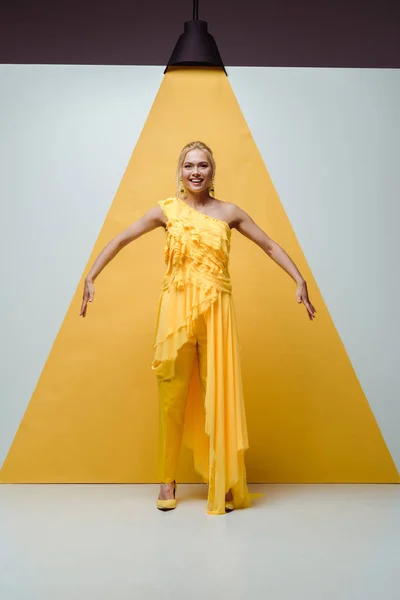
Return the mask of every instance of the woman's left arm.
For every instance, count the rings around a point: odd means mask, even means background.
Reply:
[[[288,273],[297,284],[296,296],[298,304],[302,302],[305,306],[310,320],[312,321],[315,317],[316,310],[309,300],[306,282],[292,260],[286,252],[260,228],[246,212],[236,205],[232,205],[234,206],[232,217],[232,227],[237,229],[243,235],[259,246],[271,258],[282,268]]]

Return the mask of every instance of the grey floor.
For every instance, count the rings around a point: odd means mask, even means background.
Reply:
[[[250,491],[264,493],[251,508],[220,516],[208,515],[205,510],[206,485],[182,485],[178,487],[178,505],[176,510],[165,513],[157,510],[154,503],[159,489],[154,485],[0,485],[0,600],[132,600],[176,600],[260,598],[272,600],[378,600],[398,600],[400,564],[400,485],[249,485]]]

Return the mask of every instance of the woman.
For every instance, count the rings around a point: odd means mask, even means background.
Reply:
[[[160,201],[143,216],[115,237],[102,251],[96,259],[85,280],[80,316],[86,317],[87,303],[93,301],[95,279],[108,262],[127,244],[161,225],[166,231],[165,259],[167,266],[158,308],[154,345],[155,351],[152,369],[157,379],[159,396],[159,432],[158,473],[161,484],[157,505],[160,510],[170,510],[176,507],[176,473],[183,434],[188,434],[188,444],[193,450],[195,468],[208,485],[207,513],[221,514],[252,505],[247,487],[244,455],[248,442],[241,374],[238,335],[228,263],[232,227],[259,246],[297,282],[296,300],[305,305],[309,319],[313,320],[316,311],[308,297],[306,282],[289,256],[239,206],[214,198],[215,163],[211,149],[202,142],[196,141],[186,145],[181,152],[178,163],[176,196]]]

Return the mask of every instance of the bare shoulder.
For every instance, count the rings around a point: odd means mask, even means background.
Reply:
[[[223,213],[224,220],[228,222],[231,228],[236,227],[247,214],[241,207],[233,203],[225,201],[219,201],[221,205],[221,214]]]

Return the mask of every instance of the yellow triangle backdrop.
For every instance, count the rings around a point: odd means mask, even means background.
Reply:
[[[294,281],[256,246],[235,231],[232,237],[231,269],[242,350],[244,386],[250,443],[247,459],[248,482],[399,482],[399,475],[287,217],[224,73],[220,70],[181,68],[167,72],[125,173],[0,474],[2,482],[156,482],[158,407],[156,383],[151,368],[155,315],[164,270],[163,253],[165,234],[162,228],[146,235],[122,250],[96,280],[96,295],[85,320],[79,317],[83,279],[98,253],[110,239],[161,199],[174,194],[174,177],[177,158],[182,146],[193,139],[202,139],[213,148],[217,162],[216,195],[243,207],[263,229],[289,253],[308,282],[311,300],[319,311],[316,321],[309,322],[304,306],[296,304]],[[189,451],[183,449],[178,480],[200,482],[193,470]]]

